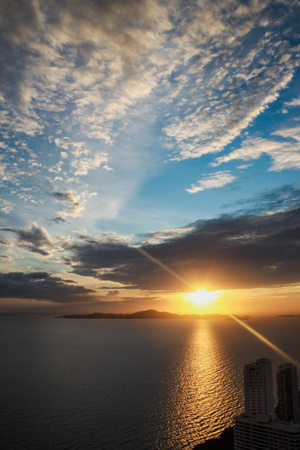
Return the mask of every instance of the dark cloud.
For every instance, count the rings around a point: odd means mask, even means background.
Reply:
[[[246,199],[240,200],[236,202],[224,205],[224,207],[240,206],[245,205],[245,208],[240,210],[236,211],[236,214],[256,214],[267,210],[270,211],[275,211],[280,209],[284,209],[296,207],[299,203],[300,195],[300,188],[292,185],[285,185],[279,188],[262,194],[254,197],[250,199]],[[249,208],[250,205],[254,205],[253,207]]]
[[[11,256],[10,258],[9,256],[0,254],[0,258],[7,259],[7,260],[11,260]]]
[[[85,288],[81,286],[75,285],[69,280],[62,280],[61,278],[53,276],[45,272],[24,273],[22,272],[13,272],[5,274],[0,273],[0,298],[15,298],[26,299],[47,300],[56,303],[67,303],[88,301],[92,297],[88,296],[95,291]]]
[[[47,256],[51,254],[44,248],[45,247],[51,248],[53,245],[51,239],[46,230],[35,225],[32,225],[32,227],[28,229],[17,230],[17,234],[20,244],[28,250],[32,252],[42,254],[40,255]]]
[[[56,217],[52,219],[51,220],[56,223],[65,223],[66,221],[65,219],[59,216]]]
[[[58,201],[65,202],[71,202],[71,204],[74,200],[74,196],[72,192],[70,191],[65,192],[67,193],[57,192],[52,192],[48,194],[53,197]]]
[[[0,239],[0,245],[2,245],[6,246],[10,245],[10,241],[5,239]]]
[[[119,295],[121,293],[117,290],[109,290],[106,295],[108,297],[115,297]]]
[[[80,196],[76,196],[74,192],[72,190],[68,190],[65,192],[52,192],[48,194],[56,200],[56,202],[60,202],[70,204],[69,208],[67,211],[63,211],[59,212],[55,218],[50,219],[56,223],[64,223],[66,222],[65,217],[69,216],[73,217],[77,217],[84,208],[77,200]]]
[[[27,242],[37,247],[40,247],[46,245],[50,245],[52,244],[50,239],[46,231],[45,230],[34,225],[29,229],[28,230],[24,229],[20,230],[17,232],[20,241]]]
[[[173,238],[160,244],[143,246],[142,249],[181,277],[192,286],[205,286],[211,289],[227,289],[265,287],[300,282],[300,206],[280,212],[224,217],[195,223],[193,231],[183,236]],[[74,264],[73,269],[75,273],[121,283],[133,288],[150,289],[171,289],[188,290],[187,285],[154,262],[140,253],[137,249],[128,245],[115,243],[101,243],[91,239],[72,245],[73,258],[68,264]]]
[[[2,227],[0,231],[5,231],[13,233],[17,236],[18,240],[18,245],[34,253],[38,253],[44,256],[49,256],[50,252],[47,250],[53,247],[53,244],[49,235],[46,229],[33,224],[30,228],[19,229],[13,228]],[[0,242],[4,245],[10,245],[10,241],[4,240]]]

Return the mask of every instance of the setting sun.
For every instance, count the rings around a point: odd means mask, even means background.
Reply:
[[[219,297],[220,293],[220,291],[215,291],[211,292],[207,291],[204,289],[199,289],[196,291],[191,293],[187,293],[183,295],[183,300],[191,302],[197,304],[204,305],[208,305],[208,304],[213,302],[215,299]]]

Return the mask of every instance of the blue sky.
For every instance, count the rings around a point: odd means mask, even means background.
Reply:
[[[268,309],[272,298],[288,300],[288,310],[298,312],[299,260],[295,253],[298,244],[300,144],[299,49],[299,3],[295,1],[161,1],[157,0],[129,1],[1,1],[0,113],[1,133],[0,149],[1,310],[73,311],[157,309],[184,310],[178,295],[187,288],[168,281],[162,268],[150,261],[142,262],[136,248],[141,246],[175,272],[187,278],[194,288],[224,289],[224,297],[237,295],[242,301],[231,300],[234,311],[256,310],[255,298],[264,298]],[[240,243],[237,262],[230,261],[237,248],[226,247],[226,256],[219,256],[224,240],[217,249],[212,230],[201,262],[195,253],[206,232],[221,226],[228,231],[226,242]],[[214,254],[215,274],[208,273],[204,265]],[[253,265],[257,268],[249,278]],[[277,273],[270,277],[270,268]]]

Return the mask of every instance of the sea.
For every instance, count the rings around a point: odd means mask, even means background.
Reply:
[[[277,366],[287,360],[278,352],[278,348],[300,362],[300,317],[250,318],[245,324],[270,341],[273,345],[268,345],[250,331],[233,320],[218,319],[114,320],[63,319],[44,314],[0,314],[0,448],[4,450],[65,450],[69,449],[126,450],[193,449],[195,445],[220,435],[223,429],[233,424],[234,417],[243,410],[243,365],[265,356],[273,361],[274,380]]]

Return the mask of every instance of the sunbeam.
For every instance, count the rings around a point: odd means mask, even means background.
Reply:
[[[245,323],[233,314],[218,305],[217,304],[217,308],[224,313],[234,320],[257,338],[266,345],[281,356],[287,360],[294,363],[294,364],[298,365],[300,364],[296,361],[289,355],[282,350],[268,339],[247,324]],[[141,248],[137,248],[138,251],[150,260],[178,279],[183,282],[190,287],[192,287],[190,283],[189,283],[176,273],[147,252]]]

